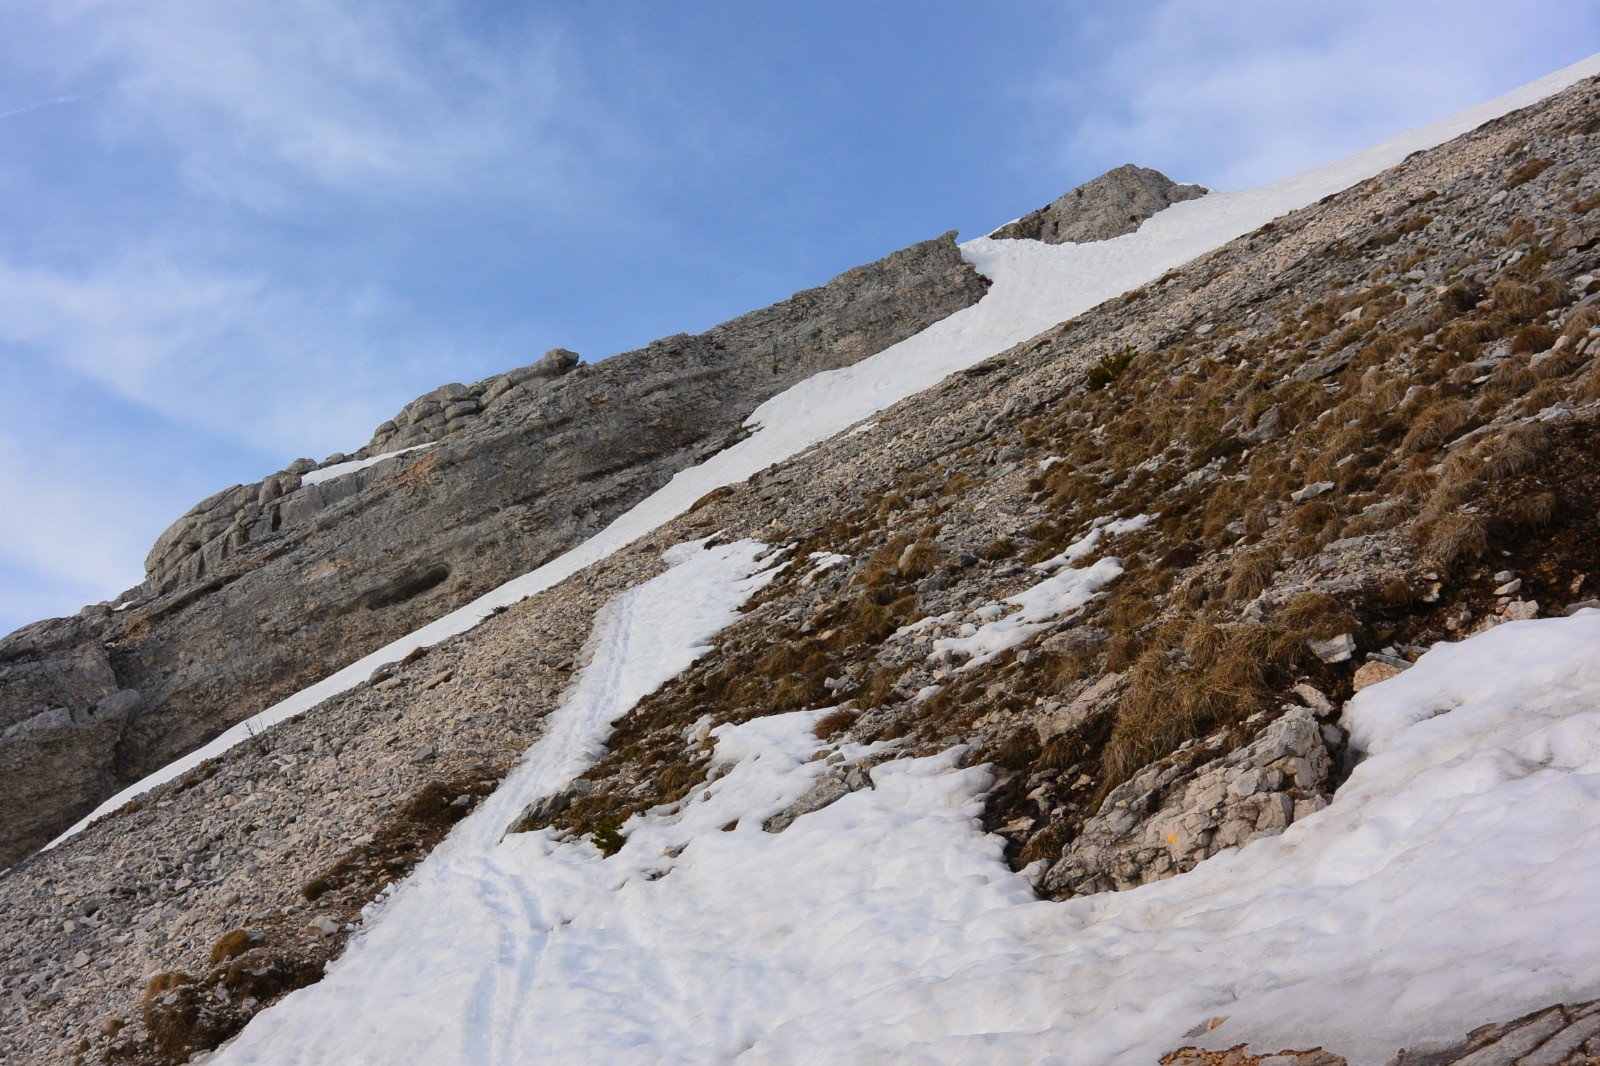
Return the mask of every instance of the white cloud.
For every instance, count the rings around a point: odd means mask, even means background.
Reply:
[[[312,292],[259,278],[184,267],[155,252],[129,251],[79,271],[15,265],[0,259],[0,344],[9,354],[64,368],[171,421],[272,454],[290,457],[311,450],[353,449],[403,401],[423,389],[405,383],[424,380],[448,359],[449,340],[415,323],[411,314],[368,285],[341,291]],[[489,338],[478,338],[476,355],[497,348]]]
[[[1600,21],[1588,8],[1557,0],[1526,0],[1514,7],[1485,0],[1405,4],[1384,0],[1290,3],[1273,0],[1168,0],[1075,33],[1069,73],[1039,72],[1024,93],[1033,97],[1043,138],[1039,148],[1056,165],[1075,172],[1132,161],[1166,170],[1174,177],[1226,188],[1247,187],[1295,173],[1488,98],[1556,68],[1544,57],[1569,46],[1568,63],[1587,55]]]
[[[687,127],[694,123],[663,91],[644,98],[609,98],[606,85],[587,67],[584,51],[554,17],[542,17],[516,5],[375,2],[371,0],[286,0],[196,4],[175,0],[70,0],[49,9],[57,33],[48,46],[58,81],[110,87],[101,109],[103,134],[115,143],[145,144],[153,133],[170,147],[192,189],[277,214],[315,188],[375,198],[582,197],[616,165],[673,147],[658,119],[664,112]]]

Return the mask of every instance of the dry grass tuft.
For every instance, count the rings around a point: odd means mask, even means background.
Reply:
[[[1551,166],[1551,161],[1541,157],[1534,157],[1521,164],[1508,175],[1504,186],[1505,190],[1512,190],[1538,177]]]
[[[1488,447],[1482,450],[1483,473],[1493,479],[1504,479],[1521,473],[1532,467],[1549,447],[1551,439],[1548,427],[1536,423],[1513,426],[1503,433]]]
[[[839,709],[826,714],[817,722],[813,728],[814,735],[823,740],[829,740],[849,730],[859,715],[849,710]]]
[[[245,952],[250,948],[252,940],[248,932],[241,928],[223,935],[213,946],[210,953],[210,959],[213,964],[219,964]]]
[[[1280,612],[1278,619],[1282,625],[1317,639],[1325,639],[1356,630],[1360,622],[1346,603],[1326,592],[1310,591],[1298,595]]]
[[[1555,330],[1547,324],[1540,323],[1526,326],[1517,331],[1512,338],[1512,352],[1518,354],[1533,353],[1546,351],[1552,346],[1557,337]]]
[[[1421,547],[1425,559],[1442,573],[1450,573],[1459,562],[1478,559],[1487,547],[1488,525],[1484,517],[1476,512],[1457,511],[1425,527],[1420,527]]]
[[[1517,496],[1507,504],[1503,512],[1506,521],[1517,527],[1537,527],[1547,525],[1554,520],[1559,512],[1559,500],[1555,493],[1550,491],[1536,491]]]
[[[1274,686],[1281,683],[1302,654],[1303,635],[1275,626],[1249,624],[1212,628],[1215,635],[1186,630],[1182,635],[1193,654],[1187,665],[1175,666],[1167,650],[1175,633],[1160,634],[1129,668],[1129,684],[1120,702],[1111,735],[1102,753],[1100,799],[1143,766],[1170,753],[1183,743],[1206,735],[1220,726],[1236,723],[1272,705]]]
[[[1452,438],[1469,423],[1472,415],[1470,406],[1459,400],[1435,402],[1422,410],[1401,443],[1401,451],[1406,454],[1416,454],[1435,450]]]

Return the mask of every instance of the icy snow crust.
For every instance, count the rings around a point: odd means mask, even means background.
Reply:
[[[872,785],[769,835],[760,823],[801,796],[827,765],[809,758],[830,747],[810,732],[821,711],[772,717],[716,730],[719,776],[675,809],[630,819],[626,846],[606,860],[586,841],[558,841],[551,831],[494,840],[524,802],[566,777],[625,701],[692,653],[674,643],[740,597],[755,550],[741,546],[698,555],[610,612],[563,719],[509,784],[429,858],[323,981],[261,1014],[219,1058],[220,1063],[667,1063],[1010,1062],[1148,1066],[1207,1018],[1227,1018],[1203,1043],[1331,1047],[1358,1063],[1386,1063],[1398,1047],[1450,1041],[1486,1020],[1600,993],[1600,892],[1600,613],[1504,625],[1458,645],[1439,645],[1402,676],[1364,691],[1348,705],[1346,721],[1369,755],[1325,810],[1166,882],[1057,904],[1038,902],[977,822],[987,771],[958,767],[958,752],[878,765]],[[846,760],[871,750],[847,744]]]
[[[759,406],[747,422],[754,432],[743,441],[674,476],[670,482],[578,547],[348,666],[217,736],[213,741],[114,795],[46,847],[53,847],[141,793],[173,779],[278,722],[297,715],[365,681],[376,668],[469,630],[496,610],[551,587],[687,511],[706,492],[743,481],[764,468],[793,457],[956,372],[977,363],[1283,215],[1381,172],[1415,151],[1435,146],[1515,109],[1533,104],[1600,70],[1598,54],[1498,98],[1304,174],[1246,192],[1215,192],[1164,209],[1131,234],[1098,243],[1050,245],[1032,241],[976,239],[961,245],[964,257],[993,282],[987,294],[976,304],[855,365],[814,375]]]

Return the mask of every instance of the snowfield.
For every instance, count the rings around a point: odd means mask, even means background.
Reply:
[[[1058,904],[1038,902],[977,821],[988,772],[959,766],[959,751],[877,765],[872,789],[856,792],[772,835],[760,824],[804,794],[833,748],[811,734],[820,710],[716,729],[718,776],[677,807],[630,819],[625,846],[613,857],[549,831],[497,839],[526,802],[564,782],[597,750],[609,722],[682,663],[752,586],[759,545],[705,551],[679,550],[680,568],[626,595],[599,625],[594,656],[551,732],[507,785],[457,830],[370,921],[324,980],[263,1013],[216,1060],[225,1063],[651,1063],[1028,1062],[1150,1065],[1208,1018],[1226,1019],[1202,1043],[1268,1049],[1321,1043],[1358,1063],[1385,1064],[1398,1047],[1453,1041],[1483,1021],[1600,993],[1600,712],[1600,612],[1504,625],[1460,644],[1437,646],[1404,675],[1364,691],[1347,706],[1347,725],[1367,756],[1327,809],[1165,882]],[[848,743],[838,753],[848,761],[875,750]]]
[[[758,571],[765,545],[743,541],[707,550],[699,541],[677,546],[665,555],[673,569],[616,597],[598,616],[586,651],[587,661],[541,739],[495,793],[465,819],[393,895],[373,906],[367,925],[317,987],[325,994],[294,995],[250,1025],[221,1061],[274,1063],[517,1062],[524,1004],[541,977],[552,973],[546,959],[584,902],[563,876],[544,881],[539,874],[563,871],[540,860],[554,847],[546,834],[500,838],[527,803],[566,785],[602,755],[611,724],[648,693],[686,669],[773,571]],[[604,893],[613,878],[591,845],[582,845],[579,864],[599,873]]]
[[[684,471],[592,538],[533,571],[504,584],[463,607],[374,652],[228,730],[203,747],[114,795],[51,843],[52,848],[130,800],[269,728],[365,681],[376,668],[467,631],[494,612],[551,587],[686,512],[701,496],[797,455],[940,381],[1097,305],[1141,285],[1280,216],[1379,173],[1416,151],[1436,146],[1501,115],[1539,101],[1600,70],[1599,54],[1488,102],[1301,175],[1245,192],[1216,192],[1166,208],[1129,235],[1090,244],[1049,245],[1033,241],[976,239],[961,245],[964,257],[993,282],[987,294],[977,303],[854,365],[814,375],[760,405],[747,421],[751,436]],[[337,477],[333,466],[307,476]],[[343,466],[381,461],[383,455]]]

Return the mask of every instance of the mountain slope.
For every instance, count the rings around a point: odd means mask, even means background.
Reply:
[[[1082,867],[1084,840],[1101,849],[1096,870],[1121,887],[1190,868],[1250,814],[1247,845],[1150,891],[1023,908],[1071,949],[1072,915],[1125,912],[1191,891],[1277,846],[1270,836],[1292,821],[1298,842],[1337,816],[1351,742],[1332,712],[1353,686],[1360,657],[1399,671],[1423,646],[1498,618],[1563,608],[1594,586],[1597,497],[1592,468],[1595,229],[1594,85],[1582,84],[1208,254],[1144,287],[1059,325],[1100,298],[1061,284],[1062,302],[1010,304],[1050,328],[987,362],[949,363],[825,377],[794,393],[861,403],[816,419],[775,420],[673,498],[734,480],[655,532],[647,522],[569,582],[514,587],[481,622],[174,781],[0,880],[10,996],[0,1050],[45,1061],[87,1038],[86,1054],[160,1061],[215,1042],[336,954],[362,907],[476,804],[546,725],[599,605],[661,572],[661,549],[718,531],[779,546],[787,562],[701,659],[618,721],[607,752],[565,793],[524,813],[506,856],[555,847],[610,881],[636,873],[634,893],[676,893],[707,855],[747,846],[828,866],[866,811],[905,802],[897,832],[958,845],[962,864],[926,867],[906,905],[956,898],[963,869],[988,886],[999,922],[1037,887],[1060,896],[1095,887],[1053,875]],[[997,275],[985,303],[1056,262],[1066,277],[1107,278],[1115,249],[977,241],[969,253]],[[723,780],[746,787],[765,757],[791,769],[729,829],[671,822],[670,807]],[[750,1028],[699,1037],[687,1053],[763,1041],[779,1057],[846,1006],[822,993],[807,1021],[780,1031],[773,1011],[733,1011]],[[1518,1009],[1499,987],[1418,1002],[1415,1034],[1432,1041]],[[1186,999],[1144,1033],[1056,1020],[1055,1038],[1107,1039],[1140,1062],[1209,1017]],[[277,1030],[307,1048],[334,1030],[283,1023],[373,983],[342,978],[292,997],[234,1048],[242,1057]],[[1123,242],[1181,256],[1206,197],[1167,209]],[[1589,980],[1571,967],[1529,981],[1526,959],[1497,954],[1504,980],[1539,1007]],[[924,957],[919,980],[964,1040],[997,1022],[961,1008],[985,998],[925,980],[949,971]],[[807,447],[887,400],[903,400],[870,425],[740,482],[739,463]],[[713,1005],[670,950],[656,971],[690,1020]],[[1242,781],[1241,751],[1268,755],[1247,803],[1201,804],[1210,784]],[[909,838],[892,832],[858,840],[848,870],[871,872]],[[1026,967],[1000,966],[1010,1004],[1032,1010]],[[690,834],[680,867],[655,882],[640,863],[657,861]],[[1275,1034],[1247,1017],[1222,1023],[1211,1039]],[[1249,193],[1217,201],[1230,224],[1252,226]],[[883,1008],[822,1036],[846,1039],[899,1010]],[[591,974],[629,1003],[627,965]],[[1259,966],[1214,987],[1219,997],[1261,984]],[[921,1024],[871,1038],[910,1041],[941,1035]],[[653,1030],[640,1014],[567,1012]],[[1196,820],[1177,849],[1152,831]],[[795,762],[839,744],[847,762]],[[1296,983],[1337,979],[1309,962]],[[364,947],[333,971],[356,974]],[[1272,912],[1244,906],[1246,926]],[[989,1039],[946,1055],[985,1053]],[[887,1000],[915,992],[890,981]]]
[[[740,424],[760,402],[809,375],[864,358],[979,299],[987,286],[946,237],[920,244],[697,336],[678,335],[589,366],[557,351],[535,365],[470,386],[446,385],[411,404],[358,455],[434,442],[371,466],[301,461],[256,485],[234,487],[201,502],[162,536],[150,553],[148,578],[116,606],[89,607],[74,618],[34,624],[0,641],[0,768],[13,786],[13,813],[0,828],[0,865],[39,847],[111,794],[247,717],[584,540],[682,470],[740,435]]]

